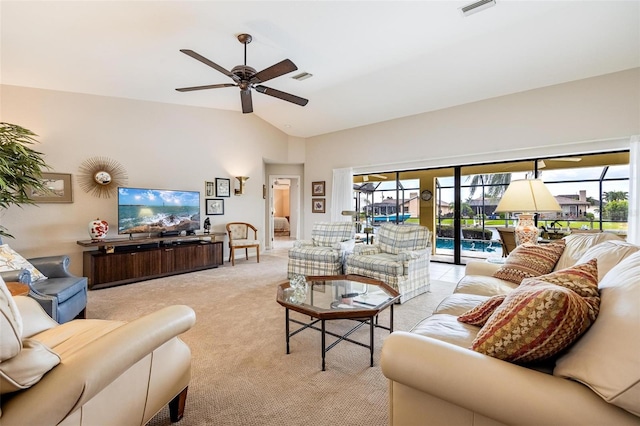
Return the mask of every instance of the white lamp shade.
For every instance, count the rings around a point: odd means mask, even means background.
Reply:
[[[511,182],[497,206],[494,212],[521,212],[525,213],[546,212],[557,212],[562,211],[561,207],[548,189],[540,179],[523,179],[521,180],[515,180]]]

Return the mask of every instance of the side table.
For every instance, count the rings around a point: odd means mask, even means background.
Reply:
[[[18,282],[6,282],[7,287],[12,295],[14,296],[23,295],[27,295],[29,292],[29,286],[26,284]]]

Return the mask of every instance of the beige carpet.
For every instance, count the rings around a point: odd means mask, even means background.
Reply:
[[[307,329],[291,338],[291,354],[285,354],[284,309],[275,301],[277,284],[286,280],[286,252],[262,256],[259,265],[254,259],[237,261],[234,268],[227,263],[221,268],[89,292],[88,318],[129,320],[172,304],[184,304],[192,307],[198,316],[196,325],[181,337],[191,348],[193,360],[192,376],[184,418],[178,425],[388,425],[388,385],[379,367],[380,349],[388,331],[375,329],[375,367],[370,367],[368,349],[343,341],[327,353],[327,371],[321,371],[320,332]],[[431,313],[439,301],[452,291],[454,284],[434,281],[432,291],[395,307],[395,330],[408,330],[418,321]],[[154,426],[171,424],[166,407],[149,423]],[[327,324],[328,330],[342,330],[351,325],[351,321],[335,321]],[[354,332],[355,339],[368,343],[368,326]],[[388,310],[380,316],[381,323],[388,324]],[[308,318],[293,314],[304,321]]]

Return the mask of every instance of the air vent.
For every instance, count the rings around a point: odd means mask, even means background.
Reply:
[[[461,8],[460,9],[464,16],[468,16],[493,6],[496,4],[496,0],[480,0],[480,1],[467,5]]]
[[[313,76],[314,75],[306,72],[303,72],[301,73],[291,77],[293,79],[300,81],[307,79]]]

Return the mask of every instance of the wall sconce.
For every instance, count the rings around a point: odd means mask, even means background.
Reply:
[[[242,195],[244,192],[244,188],[246,181],[250,178],[246,176],[237,176],[236,178],[239,182],[239,189],[235,189],[235,195]]]

